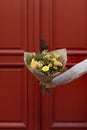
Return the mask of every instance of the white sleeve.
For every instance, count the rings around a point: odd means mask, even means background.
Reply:
[[[68,83],[78,78],[86,73],[87,73],[87,59],[86,59],[81,62],[75,65],[65,72],[61,74],[60,75],[55,77],[52,81],[52,84],[55,85],[59,85],[63,84]]]

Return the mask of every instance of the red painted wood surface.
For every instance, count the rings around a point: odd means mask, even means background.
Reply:
[[[34,0],[0,0],[0,130],[14,130],[21,130],[19,129],[26,130],[39,130],[39,119],[38,115],[39,111],[38,112],[39,103],[35,102],[38,100],[38,95],[39,90],[38,83],[34,77],[26,68],[24,64],[23,55],[24,57],[24,51],[37,51],[39,48],[39,0],[37,0],[37,4]]]
[[[87,57],[87,46],[86,39],[87,29],[86,22],[87,24],[86,13],[86,0],[42,0],[36,0],[38,1],[32,0],[0,0],[0,130],[21,130],[19,129],[26,130],[51,130],[49,129],[58,130],[75,130],[77,129],[82,130],[87,129],[87,92],[86,88],[87,84],[86,79],[87,81],[87,74],[77,80],[69,84],[60,86],[54,89],[50,94],[46,95],[40,94],[39,84],[32,74],[25,67],[23,59],[24,51],[39,51],[39,45],[40,39],[44,39],[49,46],[49,50],[60,48],[67,48],[68,52],[68,61],[67,66],[70,67],[74,65]]]
[[[87,36],[86,38],[87,32],[87,27],[86,8],[86,4],[87,4],[86,0],[41,0],[41,11],[40,15],[41,19],[40,18],[41,26],[41,38],[43,38],[49,46],[50,51],[51,50],[59,48],[66,48],[68,52],[68,58],[67,67],[71,67],[77,63],[87,58]],[[41,113],[41,122],[40,124],[41,130],[52,130],[50,129],[57,130],[83,130],[87,129],[87,75],[84,75],[84,76],[76,80],[71,83],[57,87],[53,90],[51,94],[46,95],[42,95],[40,96],[41,102],[40,115]]]

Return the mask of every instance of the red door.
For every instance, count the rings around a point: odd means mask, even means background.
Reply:
[[[87,74],[77,80],[69,84],[60,86],[54,89],[52,93],[48,95],[40,95],[38,84],[34,77],[32,75],[25,67],[23,59],[24,51],[37,51],[39,48],[39,42],[40,38],[45,40],[47,44],[48,43],[50,51],[57,48],[67,48],[68,52],[68,60],[67,67],[70,67],[87,57],[87,45],[86,40],[87,28],[86,23],[87,25],[86,14],[86,4],[87,4],[86,0],[40,0],[0,0],[0,130],[10,130],[8,129],[15,130],[20,130],[18,129],[27,130],[43,130],[57,129],[60,130],[74,130],[78,129],[82,130],[87,129],[87,95],[86,91],[87,79]]]
[[[49,49],[51,50],[59,48],[66,48],[68,52],[68,59],[67,68],[72,67],[72,66],[86,58],[87,58],[87,7],[87,1],[85,0],[41,0],[41,15],[40,13],[41,20],[40,18],[41,26],[41,35],[40,37],[45,40],[45,42],[49,44]],[[57,130],[82,130],[87,129],[87,75],[84,75],[84,76],[68,84],[60,86],[57,86],[50,94],[46,95],[42,95],[40,96],[41,102],[40,100],[41,106],[40,110],[41,124],[41,130],[52,130],[50,129]]]
[[[36,46],[35,46],[38,41],[38,34],[36,34],[36,26],[38,29],[38,24],[37,20],[38,16],[37,17],[36,19],[35,17],[35,13],[39,14],[37,8],[35,12],[36,5],[35,1],[29,0],[0,0],[0,130],[14,130],[20,130],[18,129],[27,130],[33,130],[37,129],[37,124],[38,122],[35,123],[35,119],[37,118],[37,114],[35,114],[35,109],[37,112],[37,104],[35,103],[35,99],[37,99],[36,95],[38,91],[34,90],[38,87],[36,87],[36,83],[37,83],[33,77],[26,68],[24,64],[23,55],[24,57],[24,51],[35,51],[38,49],[38,45]]]

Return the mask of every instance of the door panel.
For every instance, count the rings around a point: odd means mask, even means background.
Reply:
[[[35,96],[34,90],[34,86],[32,83],[33,79],[35,82],[35,78],[34,80],[33,77],[26,68],[24,64],[24,51],[30,51],[35,49],[34,41],[35,39],[35,30],[34,26],[35,22],[35,13],[34,9],[36,5],[35,1],[29,0],[0,0],[0,130],[10,130],[20,130],[18,129],[27,130],[35,130],[35,109],[34,111],[35,106],[34,101]],[[37,37],[36,41],[36,43],[38,39]],[[30,46],[30,43],[34,43],[32,44]],[[37,46],[36,50],[39,47]]]
[[[25,24],[25,19],[26,19],[25,15],[26,11],[24,8],[26,5],[26,1],[22,0],[12,0],[14,1],[8,0],[1,0],[0,3],[0,105],[1,103],[0,110],[0,129],[10,128],[15,129],[23,128],[27,128],[27,103],[26,105],[27,99],[27,88],[26,82],[27,84],[26,77],[26,70],[24,66],[23,55],[23,49],[25,49],[26,44],[27,46],[25,39],[26,39],[24,30],[26,25]]]
[[[67,50],[68,57],[67,68],[71,67],[77,63],[87,58],[87,45],[86,40],[87,42],[86,33],[87,35],[87,30],[86,23],[87,25],[86,14],[86,7],[87,1],[85,0],[41,0],[41,16],[40,14],[41,20],[41,38],[45,39],[46,43],[48,43],[49,47],[49,51],[50,50],[61,48],[66,48]],[[87,74],[85,74],[85,75],[78,79],[72,82],[65,85],[58,86],[55,88],[53,90],[50,94],[46,95],[41,95],[41,130],[51,130],[49,129],[58,130],[75,130],[77,129],[82,130],[87,129],[87,87],[86,89],[87,84],[86,79],[87,81]]]
[[[78,49],[86,49],[87,47],[86,42],[87,38],[86,40],[87,29],[86,22],[87,24],[86,18],[85,20],[87,14],[86,13],[86,0],[59,0],[55,0],[53,1],[52,2],[52,8],[53,18],[52,16],[53,20],[53,41],[58,44],[58,47],[65,47],[70,49],[70,48],[76,49],[80,48]]]
[[[1,0],[0,3],[0,44],[1,42],[0,47],[2,49],[15,49],[13,48],[18,49],[23,49],[22,42],[23,44],[23,38],[25,37],[22,37],[22,34],[24,34],[23,30],[25,25],[23,24],[25,19],[23,18],[24,16],[25,11],[23,7],[22,7],[24,3],[24,7],[25,6],[25,2],[22,0],[12,0],[14,1],[9,0],[5,1],[7,0]]]

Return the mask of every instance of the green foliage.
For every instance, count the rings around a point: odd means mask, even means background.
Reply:
[[[29,55],[28,55],[26,60],[28,61],[26,61],[28,66],[30,66],[31,62],[33,57]]]
[[[44,57],[47,53],[47,51],[45,50],[43,51],[40,53],[41,52],[37,53],[36,54],[34,58],[36,61],[43,60]]]

